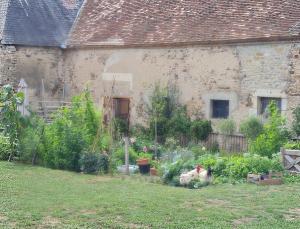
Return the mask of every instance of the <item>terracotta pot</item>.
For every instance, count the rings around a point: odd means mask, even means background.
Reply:
[[[157,172],[156,168],[150,168],[150,175],[153,176],[157,176]]]
[[[148,165],[149,164],[149,160],[146,158],[141,158],[143,159],[138,159],[137,161],[137,165]]]

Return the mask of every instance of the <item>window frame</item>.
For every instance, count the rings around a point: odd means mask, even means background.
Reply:
[[[277,106],[278,109],[280,113],[282,113],[283,101],[284,100],[280,97],[273,97],[261,96],[259,97],[258,98],[258,112],[257,110],[258,115],[262,115],[266,114],[266,110],[268,106],[272,100],[276,102]],[[268,102],[263,102],[262,100],[266,100]],[[267,105],[262,105],[265,103]]]
[[[210,117],[213,119],[228,119],[230,115],[230,100],[228,99],[211,99],[210,102],[210,108],[211,112],[210,113]],[[226,103],[228,104],[223,104],[223,105],[226,109],[226,111],[222,111],[225,113],[223,114],[219,114],[223,112],[219,112],[215,110],[215,106],[217,102],[221,102]],[[220,107],[216,109],[222,109]]]

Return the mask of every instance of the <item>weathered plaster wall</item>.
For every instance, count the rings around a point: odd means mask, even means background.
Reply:
[[[25,79],[25,80],[29,87],[29,100],[33,102],[40,101],[44,98],[46,100],[61,99],[63,95],[64,82],[63,77],[64,77],[63,70],[63,57],[61,49],[51,48],[43,48],[21,47],[17,47],[16,58],[17,58],[16,71],[16,80],[19,82],[21,78]]]
[[[250,44],[219,46],[195,46],[175,48],[159,48],[113,49],[93,48],[77,50],[73,49],[65,50],[48,48],[17,47],[15,51],[13,47],[2,47],[0,54],[0,79],[13,78],[17,83],[22,77],[29,84],[31,101],[38,101],[42,99],[42,79],[44,80],[46,100],[61,100],[64,93],[67,99],[78,93],[88,85],[92,90],[98,106],[102,106],[104,96],[125,97],[131,98],[131,122],[143,121],[142,112],[155,83],[159,82],[163,86],[171,82],[177,84],[181,92],[180,99],[182,103],[187,104],[190,114],[210,118],[210,99],[230,99],[230,116],[238,122],[253,114],[257,114],[259,97],[281,97],[284,112],[290,120],[292,109],[300,104],[300,44],[288,43],[270,43],[268,44]]]
[[[177,83],[181,92],[181,102],[187,104],[190,112],[208,118],[210,117],[210,99],[230,99],[230,116],[238,122],[248,116],[257,113],[258,97],[281,97],[285,114],[290,114],[289,88],[291,79],[290,73],[291,63],[298,66],[300,75],[300,64],[297,58],[291,59],[292,52],[300,52],[294,44],[282,43],[271,43],[269,44],[249,44],[226,46],[217,46],[211,47],[197,46],[182,48],[121,49],[92,49],[68,50],[65,55],[66,77],[70,82],[74,94],[86,85],[90,85],[94,92],[96,102],[101,105],[103,96],[108,95],[127,97],[131,97],[131,121],[141,120],[139,111],[143,108],[142,104],[146,102],[155,83],[159,81],[161,85],[165,85],[169,82]],[[300,104],[299,100],[294,100],[294,104]],[[299,88],[295,90],[300,94],[300,81]],[[296,73],[298,67],[293,67]],[[114,92],[111,91],[114,84]]]
[[[62,98],[63,94],[64,83],[63,76],[64,78],[63,69],[63,57],[61,49],[51,48],[41,48],[13,46],[3,46],[0,50],[0,83],[4,84],[7,83],[11,83],[16,87],[22,78],[25,80],[29,87],[28,94],[29,100],[33,107],[38,106],[37,102],[43,100],[43,85],[42,80],[44,83],[44,100],[58,100]]]

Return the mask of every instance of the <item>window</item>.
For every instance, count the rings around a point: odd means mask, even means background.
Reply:
[[[260,97],[259,100],[259,104],[260,104],[258,112],[261,116],[263,114],[266,112],[268,105],[272,102],[270,101],[275,101],[275,103],[276,103],[279,110],[280,112],[282,108],[282,102],[281,98],[264,97]]]
[[[229,114],[229,100],[211,100],[211,113],[212,118],[228,118]]]

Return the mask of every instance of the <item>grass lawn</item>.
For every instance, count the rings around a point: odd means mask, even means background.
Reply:
[[[0,162],[0,228],[190,228],[300,228],[300,184],[265,187],[245,184],[237,185],[221,185],[211,186],[198,190],[192,190],[181,188],[175,188],[149,182],[142,180],[129,178],[92,176],[9,163]]]

